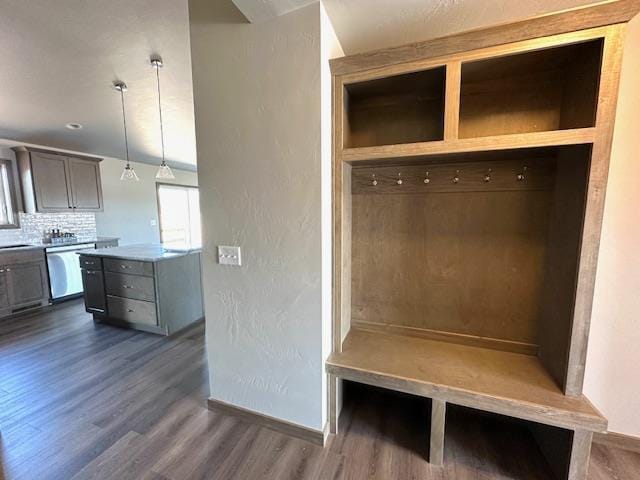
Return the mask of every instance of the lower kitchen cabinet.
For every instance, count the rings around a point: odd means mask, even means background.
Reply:
[[[32,249],[34,250],[16,251],[0,254],[0,317],[49,304],[48,279],[44,251],[40,249]]]
[[[99,268],[90,267],[89,269],[83,267],[82,275],[84,290],[85,310],[90,313],[106,314],[107,308],[104,292],[105,288],[103,271],[100,264]],[[97,263],[101,263],[101,260],[93,258],[92,261]]]
[[[192,251],[180,254],[164,252],[162,248],[133,246],[91,251],[80,255],[80,263],[83,273],[86,312],[92,313],[95,321],[166,335],[170,335],[203,318],[204,314],[203,308],[200,259],[200,251]]]

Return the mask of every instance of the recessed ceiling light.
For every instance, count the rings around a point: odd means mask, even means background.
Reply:
[[[71,130],[78,130],[83,128],[83,125],[78,123],[67,123],[65,127]]]

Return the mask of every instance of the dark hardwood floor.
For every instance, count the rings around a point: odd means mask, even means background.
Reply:
[[[170,339],[93,323],[76,300],[30,317],[0,321],[0,479],[144,479],[167,480],[213,479],[425,479],[429,480],[502,479],[550,479],[550,472],[525,427],[501,418],[454,407],[448,414],[445,468],[431,467],[425,460],[428,444],[428,401],[354,385],[350,386],[341,423],[342,432],[323,448],[205,409],[208,391],[202,323]],[[596,445],[593,450],[590,479],[640,479],[640,455]]]

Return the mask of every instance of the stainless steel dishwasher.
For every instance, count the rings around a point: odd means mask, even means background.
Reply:
[[[50,292],[52,302],[57,302],[72,298],[79,297],[83,292],[82,276],[80,266],[78,252],[95,248],[95,243],[49,247],[45,249],[49,274]]]

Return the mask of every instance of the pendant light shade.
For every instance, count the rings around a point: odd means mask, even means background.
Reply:
[[[161,146],[162,152],[162,160],[156,175],[156,179],[176,179],[171,169],[167,164],[165,158],[164,138],[163,121],[161,103],[161,95],[160,88],[159,71],[163,65],[162,58],[154,55],[149,59],[152,66],[156,71],[157,86],[160,127]]]
[[[115,89],[120,92],[122,109],[125,152],[126,163],[120,178],[123,181],[139,181],[138,177],[130,163],[129,157],[128,142],[125,107],[124,100],[124,94],[127,90],[127,87],[125,83],[121,81],[114,82]]]

